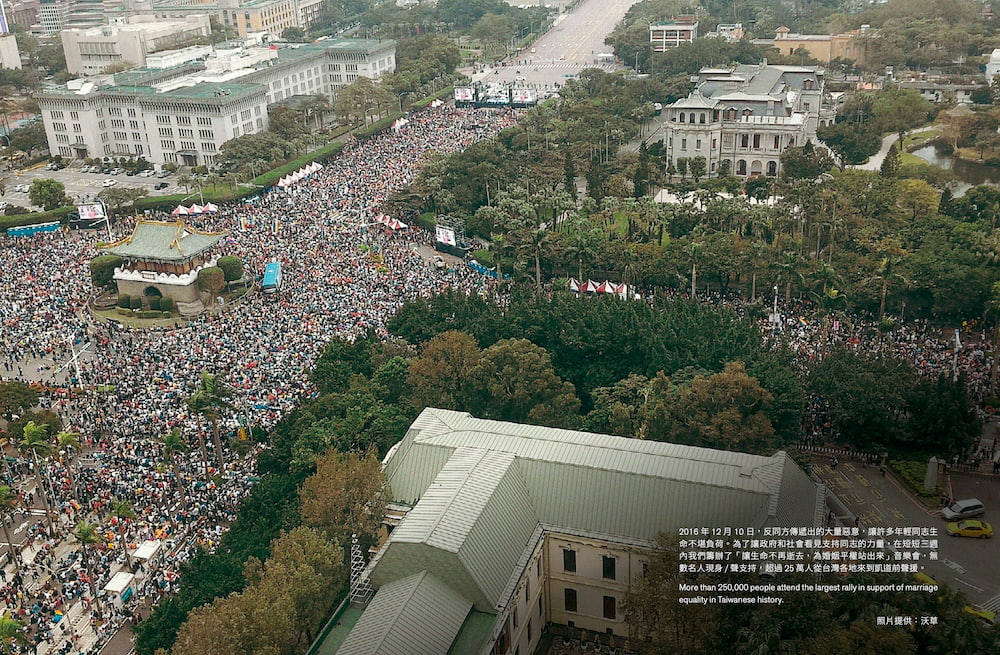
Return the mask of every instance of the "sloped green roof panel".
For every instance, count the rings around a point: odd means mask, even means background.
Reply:
[[[338,650],[338,655],[389,655],[442,654],[447,653],[469,614],[471,603],[428,572],[420,571],[412,575],[381,587]]]
[[[172,222],[138,220],[132,234],[113,243],[99,247],[109,253],[128,258],[162,261],[184,261],[204,252],[214,246],[226,233],[222,232],[216,233],[201,232],[179,220]]]

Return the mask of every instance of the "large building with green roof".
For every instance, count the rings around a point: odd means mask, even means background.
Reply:
[[[467,413],[427,408],[383,460],[394,507],[403,515],[369,563],[364,576],[377,591],[363,611],[316,649],[320,655],[507,654],[534,652],[547,625],[585,631],[621,646],[628,636],[622,604],[631,582],[641,576],[660,533],[676,534],[680,527],[819,527],[824,519],[825,488],[813,482],[784,451],[764,456],[474,418]]]
[[[51,153],[69,158],[142,157],[156,163],[174,163],[185,166],[215,166],[222,144],[233,138],[266,130],[268,126],[268,105],[296,96],[325,96],[332,102],[337,90],[361,77],[377,78],[395,69],[395,41],[385,40],[331,39],[316,43],[263,46],[232,45],[216,47],[211,56],[162,68],[143,68],[86,79],[72,80],[64,85],[47,85],[36,94]]]

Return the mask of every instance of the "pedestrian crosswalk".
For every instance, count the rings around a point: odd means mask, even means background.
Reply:
[[[989,611],[1000,612],[1000,594],[998,594],[981,604],[982,608]]]

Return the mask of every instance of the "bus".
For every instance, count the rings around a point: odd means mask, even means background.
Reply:
[[[275,261],[267,264],[265,270],[261,286],[263,293],[277,293],[280,289],[282,281],[281,267],[280,262]]]

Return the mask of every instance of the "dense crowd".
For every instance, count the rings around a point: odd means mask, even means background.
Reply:
[[[185,404],[202,372],[220,373],[237,392],[236,408],[222,419],[227,433],[242,421],[268,428],[303,395],[311,394],[308,371],[330,337],[385,331],[385,322],[405,301],[449,288],[476,294],[489,283],[483,276],[463,266],[439,268],[429,261],[431,238],[419,229],[391,230],[374,222],[389,194],[409,183],[428,152],[452,153],[515,123],[511,112],[444,109],[415,114],[403,128],[353,142],[323,169],[291,187],[272,189],[251,201],[221,208],[219,213],[188,218],[198,229],[228,232],[220,251],[241,258],[250,277],[259,276],[269,261],[281,261],[285,283],[277,295],[249,294],[225,311],[208,312],[176,327],[146,330],[93,321],[84,307],[93,294],[87,266],[102,235],[55,233],[6,242],[9,263],[0,286],[0,364],[4,378],[37,378],[57,384],[55,369],[85,347],[89,353],[68,369],[81,386],[107,388],[106,392],[59,397],[52,408],[83,441],[73,472],[56,457],[43,465],[64,533],[81,518],[97,521],[108,542],[93,567],[98,590],[125,564],[124,550],[156,537],[173,546],[160,566],[148,572],[136,595],[150,597],[171,591],[177,566],[196,546],[212,547],[232,518],[239,501],[254,478],[254,449],[241,443],[224,450],[225,468],[216,468],[216,453],[205,463],[197,443],[209,440],[210,426]],[[32,639],[44,642],[65,599],[89,595],[80,561],[65,563],[61,574],[53,575],[54,556],[42,555],[23,574],[49,586],[29,599],[13,579],[0,598],[35,617]],[[178,457],[182,479],[175,479],[171,464],[163,459],[158,437],[177,427],[192,449]],[[38,504],[31,461],[13,470],[27,508]],[[29,526],[30,550],[54,553],[59,541],[49,538],[43,520]],[[128,501],[137,516],[121,520],[110,514],[112,502]],[[117,238],[132,232],[133,222],[116,225]],[[24,371],[30,360],[37,370]]]

